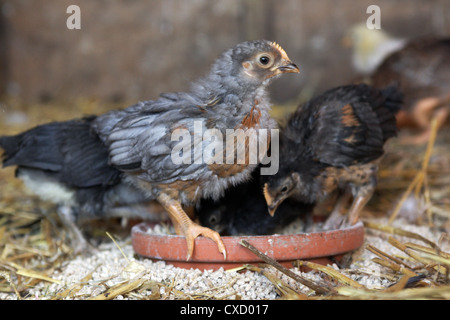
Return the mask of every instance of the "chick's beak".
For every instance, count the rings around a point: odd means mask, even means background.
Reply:
[[[269,194],[268,189],[268,185],[266,182],[264,185],[263,192],[268,208],[269,214],[273,217],[277,208],[279,204],[279,201],[275,201],[275,199]]]
[[[277,67],[278,72],[283,73],[299,73],[300,71],[297,65],[289,60],[284,60],[282,64]]]
[[[268,209],[270,216],[272,216],[273,217],[277,208],[279,204],[280,203],[276,203],[270,206],[268,204]]]
[[[272,73],[266,78],[270,78],[281,74],[288,73],[299,73],[300,71],[297,65],[292,62],[288,59],[287,58],[283,58],[280,63],[275,65],[270,69]]]

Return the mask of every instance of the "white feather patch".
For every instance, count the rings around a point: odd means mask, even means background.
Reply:
[[[30,170],[22,169],[19,174],[19,178],[23,181],[28,189],[37,195],[43,200],[52,202],[53,203],[72,205],[74,201],[75,192],[61,184],[52,179],[50,179],[41,172]]]

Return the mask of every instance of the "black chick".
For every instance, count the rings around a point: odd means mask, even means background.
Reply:
[[[278,233],[285,227],[299,217],[302,216],[305,221],[303,231],[312,224],[312,217],[313,205],[299,202],[289,198],[280,205],[275,216],[269,216],[267,213],[268,208],[262,192],[262,184],[259,174],[259,170],[256,170],[249,181],[227,189],[224,196],[217,200],[207,199],[202,199],[197,207],[196,213],[200,223],[202,225],[217,231],[222,235],[234,236],[245,235],[266,235]]]
[[[58,215],[70,234],[74,251],[78,253],[86,249],[90,249],[78,226],[84,222],[93,219],[99,219],[115,217],[132,217],[148,219],[152,218],[151,213],[138,205],[147,202],[145,194],[134,186],[123,182],[122,173],[108,164],[108,149],[91,130],[91,124],[97,117],[92,116],[64,122],[56,122],[39,126],[18,135],[0,137],[0,147],[4,149],[3,158],[3,166],[17,165],[16,176],[23,180],[28,188],[41,198],[58,204]]]
[[[307,203],[317,203],[336,190],[344,192],[325,225],[324,228],[336,228],[343,222],[339,211],[349,197],[353,194],[353,202],[349,210],[348,221],[350,225],[356,223],[360,212],[371,197],[375,188],[378,164],[384,152],[383,147],[386,140],[396,135],[396,126],[395,115],[400,108],[402,101],[400,92],[393,86],[380,91],[366,84],[344,86],[332,89],[313,99],[297,109],[282,132],[280,145],[279,170],[277,174],[267,177],[267,181],[264,185],[264,195],[269,208],[269,213],[273,215],[277,207],[288,197]]]

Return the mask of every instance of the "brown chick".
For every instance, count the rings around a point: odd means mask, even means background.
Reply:
[[[354,196],[347,218],[349,225],[356,223],[360,212],[371,197],[375,189],[378,164],[384,152],[383,147],[386,140],[396,135],[395,115],[401,104],[401,96],[394,86],[380,91],[364,84],[338,87],[328,91],[299,107],[281,133],[279,167],[278,173],[267,177],[264,187],[264,195],[269,208],[269,213],[273,215],[278,206],[287,198],[291,197],[298,201],[315,204],[319,203],[336,190],[341,191],[342,195],[324,227],[334,229],[339,227],[344,221],[340,212],[347,199]]]
[[[425,143],[430,135],[432,118],[436,118],[439,126],[443,125],[448,117],[450,110],[450,38],[444,39],[423,38],[410,41],[401,49],[389,55],[373,73],[370,78],[371,84],[378,88],[382,88],[397,83],[404,95],[404,110],[400,111],[397,117],[399,127],[410,126],[416,126],[424,132],[416,136],[402,138],[403,142],[418,144]]]

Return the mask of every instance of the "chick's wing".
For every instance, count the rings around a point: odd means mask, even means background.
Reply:
[[[365,163],[375,159],[383,154],[383,132],[381,128],[379,119],[370,102],[353,92],[345,92],[347,88],[340,88],[334,92],[331,92],[310,102],[298,111],[300,118],[296,126],[301,125],[303,132],[300,136],[304,141],[308,152],[315,161],[334,166],[347,166],[361,162]]]
[[[165,101],[166,107],[160,102],[151,104],[146,108],[140,108],[126,115],[113,126],[107,137],[106,142],[109,148],[110,164],[125,172],[137,172],[140,178],[149,182],[169,183],[178,180],[184,180],[197,179],[207,173],[207,168],[205,164],[194,157],[194,145],[196,141],[194,135],[194,124],[203,130],[205,120],[202,109],[188,101],[184,102],[177,101],[170,104]],[[183,154],[177,154],[175,160],[172,153],[176,146]],[[183,131],[182,135],[171,136],[177,129]],[[177,161],[181,157],[184,162]]]

